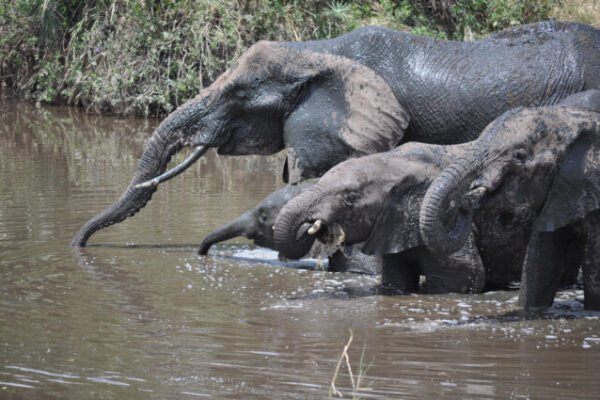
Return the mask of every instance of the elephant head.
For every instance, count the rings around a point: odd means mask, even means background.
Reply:
[[[257,154],[271,154],[286,148],[288,156],[285,172],[291,182],[320,175],[332,166],[346,158],[390,149],[399,142],[408,123],[408,115],[384,80],[368,68],[347,58],[310,50],[310,44],[299,47],[273,42],[259,42],[253,46],[231,67],[210,86],[169,115],[155,131],[146,146],[132,181],[119,199],[84,225],[71,242],[73,246],[84,246],[93,233],[135,214],[149,201],[158,184],[180,173],[211,147],[217,148],[219,154],[234,155]],[[185,147],[196,147],[194,153],[179,165],[164,173],[172,156]]]
[[[210,233],[201,243],[199,253],[201,255],[206,255],[212,245],[235,237],[242,236],[252,240],[257,245],[275,250],[277,250],[274,238],[273,229],[276,218],[283,206],[293,198],[304,191],[313,186],[313,183],[305,183],[303,184],[287,186],[277,190],[269,195],[255,207],[232,221]]]
[[[317,236],[321,241],[331,241],[331,234],[338,235],[341,230],[342,239],[336,245],[365,242],[362,249],[363,253],[380,255],[395,253],[420,245],[417,226],[420,203],[429,183],[441,171],[436,160],[450,158],[443,146],[408,143],[392,151],[351,159],[337,165],[320,178],[316,185],[293,199],[282,209],[275,223],[275,240],[280,253],[289,258],[299,258],[308,252]]]
[[[462,246],[470,228],[474,209],[478,208],[489,215],[496,215],[506,223],[507,229],[523,222],[535,231],[554,231],[584,217],[590,212],[600,208],[600,176],[596,165],[600,124],[600,102],[599,90],[578,94],[564,100],[565,105],[511,110],[492,122],[462,156],[448,166],[432,183],[426,193],[420,210],[419,225],[423,241],[433,252],[452,253]]]

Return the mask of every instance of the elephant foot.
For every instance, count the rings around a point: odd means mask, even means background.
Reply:
[[[588,266],[584,265],[583,269],[584,289],[584,309],[589,310],[600,311],[600,266]]]
[[[587,220],[588,226],[584,261],[582,265],[582,273],[584,288],[584,309],[590,310],[600,311],[600,225],[600,212],[595,212],[587,216]]]

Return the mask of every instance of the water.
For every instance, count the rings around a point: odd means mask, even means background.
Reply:
[[[292,268],[276,261],[276,253],[254,248],[242,239],[214,247],[208,257],[199,257],[194,253],[205,234],[246,210],[279,186],[283,156],[226,158],[210,153],[184,174],[161,186],[151,202],[136,216],[93,235],[87,248],[73,250],[68,242],[85,221],[116,199],[129,182],[146,139],[158,122],[90,116],[73,109],[35,107],[6,101],[0,103],[0,399],[60,398],[181,399],[327,399],[336,364],[352,330],[354,337],[348,353],[355,380],[359,374],[362,353],[362,399],[416,398],[533,398],[596,399],[600,390],[600,313],[582,311],[580,290],[561,291],[553,308],[544,314],[525,318],[516,311],[516,290],[475,295],[384,296],[377,293],[377,277],[329,273],[302,268]],[[353,398],[350,377],[343,362],[335,385],[346,398]]]

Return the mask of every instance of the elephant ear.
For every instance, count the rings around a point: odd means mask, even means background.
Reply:
[[[402,183],[396,184],[389,193],[377,218],[373,228],[362,249],[363,254],[374,255],[379,255],[399,253],[422,244],[419,233],[419,212],[424,195],[430,182],[415,181],[410,184]]]
[[[543,208],[535,224],[535,229],[540,232],[551,232],[583,218],[592,211],[600,209],[600,146],[594,132],[583,130],[569,146],[563,158]]]
[[[284,123],[284,141],[287,152],[287,162],[289,182],[293,183],[301,180],[320,176],[336,164],[349,158],[386,151],[396,147],[402,140],[410,118],[407,110],[400,103],[385,80],[369,68],[345,57],[303,50],[297,56],[292,58],[307,79],[293,109],[288,115]]]

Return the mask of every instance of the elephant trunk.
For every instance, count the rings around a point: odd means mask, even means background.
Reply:
[[[223,226],[213,231],[202,241],[198,254],[201,255],[206,255],[212,245],[239,236],[248,236],[248,228],[252,226],[252,224],[249,213],[245,213],[239,217]]]
[[[302,257],[308,253],[312,246],[316,237],[308,232],[313,222],[304,221],[309,209],[320,197],[320,192],[315,186],[297,196],[288,202],[282,209],[278,216],[274,226],[274,237],[276,246],[282,256],[292,259],[297,259]]]
[[[431,183],[424,197],[419,214],[419,227],[422,240],[429,249],[437,253],[448,254],[458,251],[464,244],[471,230],[473,209],[486,190],[480,187],[468,192],[469,188],[474,176],[479,170],[483,163],[483,156],[480,151],[467,157],[461,158],[450,165]]]
[[[131,182],[124,193],[111,205],[84,224],[70,244],[75,247],[84,247],[90,236],[99,230],[122,221],[128,217],[132,216],[145,206],[156,190],[156,186],[136,188],[137,185],[155,177],[165,171],[168,163],[173,155],[182,148],[181,141],[169,142],[172,133],[167,124],[161,124],[154,133],[141,158],[136,172]]]

